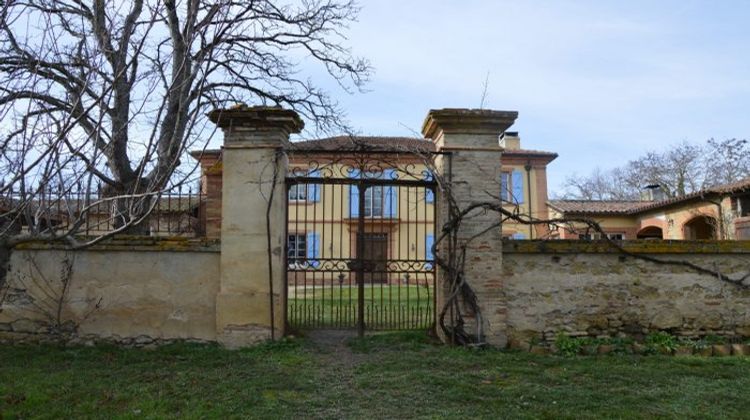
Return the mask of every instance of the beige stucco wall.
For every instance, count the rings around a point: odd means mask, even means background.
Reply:
[[[553,341],[558,333],[594,336],[642,335],[654,330],[669,330],[676,334],[688,336],[720,335],[725,336],[750,336],[750,291],[683,267],[661,265],[629,257],[606,249],[606,245],[572,241],[556,241],[545,243],[505,243],[503,265],[504,290],[507,301],[507,328],[511,344],[522,345],[535,340]],[[667,260],[686,260],[707,268],[717,267],[727,275],[746,274],[750,268],[750,241],[729,243],[644,243],[627,245],[629,249]]]
[[[626,240],[635,239],[640,226],[637,217],[599,215],[585,216],[598,223],[605,233],[618,233],[623,235]],[[570,226],[573,229],[566,229],[561,226],[557,232],[559,239],[578,239],[580,233],[584,233],[588,229],[586,225],[578,223],[571,223]],[[558,211],[550,208],[549,214],[551,219],[564,219],[566,216]]]
[[[727,196],[715,202],[707,201],[695,201],[663,207],[633,215],[598,215],[586,216],[599,223],[603,230],[608,233],[623,233],[626,239],[636,239],[638,232],[650,227],[657,227],[663,230],[663,239],[676,240],[685,240],[685,225],[696,217],[705,216],[715,219],[715,228],[721,239],[737,239],[734,218],[732,214],[730,197]],[[561,230],[559,238],[564,239],[577,239],[579,233]],[[550,218],[563,218],[563,214],[550,208]],[[577,230],[584,230],[584,226],[580,224],[572,224]],[[719,217],[719,204],[721,208],[721,217]]]
[[[49,313],[54,313],[57,307],[56,301],[62,297],[62,322],[79,324],[78,333],[80,337],[94,336],[118,342],[127,342],[138,338],[145,343],[151,340],[192,339],[212,341],[216,339],[215,303],[219,277],[219,249],[213,244],[196,244],[185,241],[154,241],[149,244],[110,244],[81,251],[66,251],[41,245],[34,245],[12,252],[8,281],[10,292],[0,309],[0,337],[16,338],[23,333],[43,333],[50,324]],[[67,293],[61,293],[60,282],[64,258],[73,262]]]
[[[516,211],[523,215],[529,215],[536,219],[545,219],[549,218],[549,210],[547,204],[547,191],[546,166],[540,164],[532,165],[528,178],[524,165],[514,162],[510,164],[503,163],[502,170],[506,172],[518,171],[522,173],[523,189],[523,203],[516,205],[507,204],[503,207],[510,211]],[[525,239],[547,238],[548,234],[546,227],[542,225],[534,226],[525,225],[509,221],[502,226],[502,236],[507,237],[519,233],[523,234]],[[500,188],[499,181],[497,181],[497,190]]]
[[[685,239],[685,224],[689,222],[696,217],[703,216],[707,216],[715,219],[717,224],[716,229],[720,232],[719,219],[719,207],[716,203],[708,202],[692,202],[684,204],[672,206],[664,209],[648,212],[638,215],[637,220],[641,229],[651,226],[657,226],[662,228],[665,239],[673,239],[680,240]],[[731,204],[729,196],[717,201],[721,206],[723,235],[723,239],[734,239],[731,215]]]

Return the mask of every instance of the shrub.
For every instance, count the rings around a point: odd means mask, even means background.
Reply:
[[[679,343],[677,338],[666,332],[660,331],[658,332],[650,333],[646,338],[644,343],[646,347],[646,352],[651,354],[660,353],[671,353],[675,351]]]
[[[555,343],[556,348],[559,353],[565,356],[574,356],[580,353],[585,343],[585,339],[569,337],[563,333],[559,333],[556,338]]]

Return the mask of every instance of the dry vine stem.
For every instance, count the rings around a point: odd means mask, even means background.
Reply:
[[[477,301],[476,295],[464,273],[467,250],[470,246],[471,242],[493,229],[500,229],[504,221],[511,221],[526,225],[545,225],[568,229],[573,224],[585,225],[588,230],[602,234],[603,242],[620,254],[656,264],[685,267],[700,274],[707,275],[738,287],[750,288],[750,284],[746,282],[750,277],[750,272],[738,277],[733,277],[721,272],[717,267],[709,268],[684,260],[676,260],[664,259],[629,251],[618,242],[607,238],[600,224],[590,218],[570,218],[538,219],[504,208],[499,198],[497,201],[472,203],[464,208],[451,211],[451,216],[445,224],[433,247],[433,253],[439,266],[444,270],[448,291],[444,305],[439,315],[439,324],[446,337],[451,337],[453,344],[466,345],[480,345],[484,344],[481,321],[481,311]],[[498,222],[487,226],[482,232],[465,239],[459,239],[459,231],[463,220],[476,212],[495,212],[500,216]],[[477,332],[474,336],[464,329],[464,322],[460,305],[465,305],[466,312],[475,314],[477,325]],[[443,257],[438,251],[443,240],[448,242],[447,256]],[[446,324],[445,319],[448,312],[454,315],[453,325]]]
[[[601,234],[602,241],[615,252],[630,257],[656,264],[683,267],[703,275],[709,276],[738,287],[749,288],[750,268],[746,274],[734,277],[722,272],[718,267],[709,268],[684,260],[665,259],[630,251],[624,248],[622,244],[607,237],[601,225],[591,218],[563,218],[541,219],[520,213],[518,206],[513,203],[504,203],[499,196],[486,192],[489,201],[476,202],[461,206],[455,198],[450,181],[436,170],[433,156],[415,151],[436,179],[445,204],[447,202],[447,216],[435,241],[432,251],[438,265],[442,269],[446,290],[445,300],[438,316],[438,324],[444,335],[455,345],[480,346],[485,344],[481,309],[478,303],[476,294],[471,285],[471,279],[466,277],[465,270],[467,255],[470,251],[471,243],[494,229],[500,229],[505,221],[527,225],[542,225],[570,230],[574,224],[583,225],[587,231]],[[479,214],[485,214],[490,212],[498,214],[497,222],[490,223],[480,232],[465,238],[461,236],[460,231],[463,221]],[[463,314],[470,314],[475,317],[476,329],[473,333],[467,330]]]
[[[589,218],[567,218],[541,219],[520,213],[517,201],[512,196],[510,202],[503,202],[499,196],[486,192],[487,201],[475,202],[462,206],[453,193],[449,175],[439,171],[435,164],[435,155],[429,151],[403,145],[389,146],[389,151],[395,154],[378,156],[387,164],[398,168],[402,176],[421,178],[427,170],[436,181],[444,204],[446,217],[436,237],[432,250],[432,254],[441,270],[446,293],[443,305],[438,315],[437,323],[443,334],[453,344],[469,346],[484,346],[482,314],[475,292],[465,272],[466,260],[470,253],[471,244],[492,230],[501,229],[503,223],[509,222],[527,225],[542,225],[571,230],[574,224],[583,225],[588,231],[602,234],[602,241],[618,253],[655,264],[681,266],[701,274],[710,276],[739,287],[749,288],[750,269],[744,276],[735,278],[723,273],[717,268],[708,268],[683,260],[668,260],[629,251],[616,241],[609,239],[599,223]],[[477,215],[491,212],[498,215],[497,221],[489,224],[479,232],[468,237],[462,237],[460,230],[463,222]],[[317,170],[335,172],[334,166],[353,157],[332,150],[331,155],[319,162],[312,163]],[[350,135],[350,143],[347,147],[347,152],[377,154],[382,148]],[[463,314],[472,314],[476,325],[473,331],[468,330]],[[408,158],[417,160],[425,169],[412,165],[398,164]],[[293,173],[288,176],[304,176]],[[497,185],[499,191],[500,185],[499,179]]]

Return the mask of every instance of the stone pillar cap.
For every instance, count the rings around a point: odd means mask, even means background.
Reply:
[[[435,139],[438,135],[440,131],[454,133],[487,134],[499,134],[507,130],[515,121],[518,116],[518,111],[507,111],[478,109],[456,108],[443,108],[445,109],[430,110],[422,126],[422,133],[426,138]]]
[[[224,128],[235,126],[239,126],[265,128],[277,128],[282,129],[289,133],[299,133],[304,127],[304,123],[297,113],[292,110],[284,109],[280,107],[258,106],[249,106],[242,104],[226,109],[216,109],[208,114],[209,119],[219,127]]]

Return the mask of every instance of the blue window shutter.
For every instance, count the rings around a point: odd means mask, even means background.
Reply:
[[[349,203],[350,217],[359,217],[359,190],[357,185],[349,185]],[[360,171],[357,169],[353,169],[349,176],[351,178],[358,179],[360,176]]]
[[[307,256],[308,264],[315,267],[320,263],[316,259],[320,257],[320,234],[316,232],[308,232],[307,237]]]
[[[526,239],[526,235],[523,233],[519,232],[513,234],[512,237],[515,240],[522,240]]]
[[[432,268],[434,259],[434,255],[432,251],[432,247],[434,246],[434,239],[435,239],[433,234],[427,234],[425,241],[425,259],[430,262],[425,264],[425,268],[430,269]]]
[[[512,199],[519,204],[524,204],[523,172],[516,170],[512,170],[512,185],[513,195]]]
[[[308,200],[315,202],[320,202],[320,196],[321,184],[307,184],[307,192]],[[314,170],[309,172],[308,177],[315,178],[320,178],[320,170]]]
[[[434,191],[429,188],[425,188],[425,202],[428,203],[434,203],[435,197]],[[423,170],[424,176],[424,180],[427,181],[432,181],[433,179],[433,175],[429,170],[425,170],[424,172]]]
[[[397,214],[397,207],[398,203],[397,194],[397,187],[393,186],[386,186],[384,193],[384,215],[387,217],[395,217]],[[393,180],[397,179],[397,175],[395,169],[386,169],[383,173],[384,179],[389,180]]]
[[[426,259],[431,261],[434,260],[434,256],[432,250],[433,245],[434,247],[434,235],[432,234],[427,234],[426,237]]]
[[[508,187],[509,187],[508,183],[510,174],[506,172],[502,172],[501,175],[501,187],[500,196],[501,200],[508,201],[509,201],[509,191]]]
[[[429,204],[434,203],[434,193],[431,189],[427,188],[425,188],[425,202]]]

